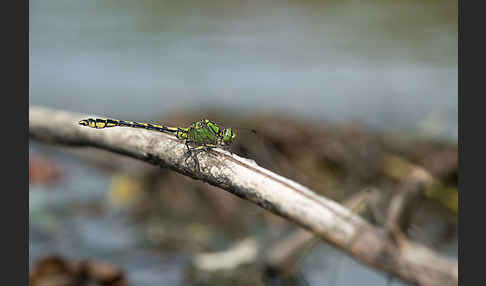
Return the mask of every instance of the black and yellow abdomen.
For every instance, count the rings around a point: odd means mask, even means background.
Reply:
[[[143,123],[131,121],[119,120],[113,119],[93,118],[90,118],[79,121],[79,124],[85,126],[93,128],[100,129],[119,126],[122,127],[131,127],[140,128],[158,131],[163,132],[175,133],[182,130],[180,128],[164,126],[148,123]]]

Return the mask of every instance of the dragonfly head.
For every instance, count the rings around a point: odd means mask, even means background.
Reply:
[[[225,145],[230,145],[235,140],[236,136],[235,132],[231,129],[233,128],[226,128],[224,131],[223,139],[222,140]]]

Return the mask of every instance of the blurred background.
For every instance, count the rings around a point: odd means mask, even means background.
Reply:
[[[380,190],[383,197],[367,218],[380,222],[380,206],[402,184],[407,171],[418,166],[426,168],[439,183],[426,194],[409,233],[410,237],[450,257],[457,257],[457,207],[458,61],[457,52],[458,26],[456,1],[379,1],[93,1],[30,0],[29,5],[29,104],[43,106],[119,119],[186,125],[204,115],[224,124],[257,129],[259,138],[244,137],[234,148],[237,153],[305,185],[322,194],[342,202],[363,190],[371,188]],[[29,245],[31,281],[43,281],[42,266],[55,264],[61,273],[79,261],[101,271],[92,271],[92,279],[113,285],[123,280],[132,285],[349,285],[387,285],[389,277],[361,265],[324,242],[307,242],[292,260],[291,267],[268,267],[268,259],[255,254],[259,249],[270,248],[299,231],[297,227],[225,192],[168,171],[102,151],[54,147],[30,140]],[[215,253],[226,254],[237,260],[229,269],[208,262]],[[393,279],[391,285],[406,285]]]

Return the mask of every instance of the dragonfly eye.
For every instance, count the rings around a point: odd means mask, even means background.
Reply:
[[[227,144],[231,144],[234,140],[236,136],[236,135],[231,128],[226,128],[228,129],[225,129],[223,138],[223,142]]]

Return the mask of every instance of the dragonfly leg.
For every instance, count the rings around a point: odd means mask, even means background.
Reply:
[[[189,147],[190,157],[194,160],[196,169],[199,171],[200,171],[200,167],[198,158],[197,157],[199,153],[204,152],[208,153],[212,150],[211,149],[218,147],[217,145],[211,144],[205,144],[195,147]],[[186,158],[186,162],[187,160],[189,158]]]
[[[228,146],[224,146],[223,149],[227,151],[232,155],[235,154],[231,149],[231,145],[226,145]]]
[[[203,150],[205,146],[201,146],[193,147],[189,146],[190,143],[195,143],[194,141],[190,140],[186,140],[185,143],[186,149],[187,147],[187,152],[185,156],[185,164],[188,164],[187,161],[191,157],[194,162],[195,168],[198,173],[200,172],[200,165],[197,156]]]
[[[192,157],[192,158],[196,163],[197,158],[194,156],[193,151],[194,148],[192,148],[188,145],[191,143],[193,143],[194,142],[190,140],[186,140],[185,143],[186,149],[187,147],[187,152],[185,154],[185,164],[187,164],[187,160]]]

